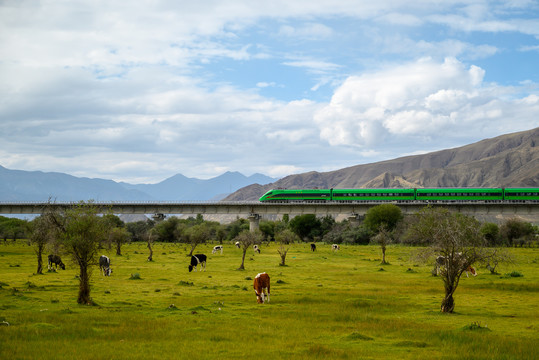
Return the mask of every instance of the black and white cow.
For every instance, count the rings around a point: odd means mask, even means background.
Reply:
[[[112,272],[112,270],[110,266],[110,260],[107,256],[103,255],[101,255],[101,257],[99,259],[99,264],[102,275],[106,276],[110,276]]]
[[[333,243],[332,248],[333,251],[340,250],[340,245],[336,244],[334,244]]]
[[[52,265],[54,264],[57,271],[58,266],[64,270],[65,270],[65,265],[62,261],[60,257],[61,256],[51,254],[49,255],[48,256],[48,269],[51,270],[52,270]]]
[[[253,249],[255,253],[259,253],[259,255],[261,251],[260,250],[259,246],[255,244],[253,247]]]
[[[235,246],[238,248],[240,248],[240,243],[238,240],[236,243],[235,241]]]
[[[221,245],[217,245],[216,247],[215,245],[212,251],[212,254],[214,254],[219,251],[220,251],[222,255],[223,251],[223,246]]]
[[[194,271],[196,271],[196,267],[200,264],[200,271],[204,270],[205,271],[207,256],[203,254],[196,254],[191,257],[191,261],[189,266],[188,267],[190,273],[194,268]]]
[[[316,251],[316,244],[312,243],[310,245],[311,251],[314,251],[312,252]]]

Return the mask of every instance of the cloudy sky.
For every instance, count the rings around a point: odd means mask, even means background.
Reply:
[[[535,0],[486,1],[410,0],[249,0],[149,0],[145,1],[77,0],[1,0],[0,5],[0,165],[10,169],[52,171],[138,183],[156,183],[178,173],[191,177],[210,178],[232,170],[248,175],[260,173],[275,177],[310,171],[324,171],[465,145],[479,140],[539,126],[539,2]]]

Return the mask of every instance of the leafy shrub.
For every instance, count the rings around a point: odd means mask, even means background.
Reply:
[[[129,280],[142,280],[142,279],[139,273],[134,273],[130,276]]]
[[[507,278],[516,277],[523,277],[524,275],[517,271],[512,271],[511,273],[507,273],[503,276]]]

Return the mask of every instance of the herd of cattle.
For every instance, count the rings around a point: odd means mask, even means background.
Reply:
[[[264,272],[256,275],[253,285],[258,303],[262,303],[269,302],[270,298],[270,278],[268,274]],[[190,263],[188,267],[189,272],[196,271],[197,267],[202,271],[206,269],[207,256],[204,254],[196,254],[191,256]],[[110,276],[112,273],[110,258],[102,254],[99,260],[99,264],[100,270],[103,276]],[[61,269],[65,270],[65,265],[61,260],[60,256],[52,254],[48,256],[48,266],[49,270],[52,270],[54,264],[56,271],[59,265]],[[441,269],[447,266],[448,259],[443,256],[438,256],[435,261],[435,267],[433,273],[439,274],[440,270]],[[223,245],[217,245],[212,249],[212,254],[219,252],[223,254]],[[466,271],[467,278],[469,271],[474,276],[478,275],[476,271],[472,266],[467,266]],[[253,245],[253,252],[260,254],[260,249],[258,245]],[[335,251],[340,250],[340,246],[337,244],[332,244],[332,250]],[[312,243],[309,245],[312,252],[316,251],[316,244]],[[240,243],[236,241],[235,246],[240,248]],[[457,256],[462,256],[462,253],[458,253]]]

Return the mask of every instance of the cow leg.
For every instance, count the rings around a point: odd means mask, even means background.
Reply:
[[[266,288],[267,294],[267,301],[269,304],[270,300],[270,295],[269,288]]]

